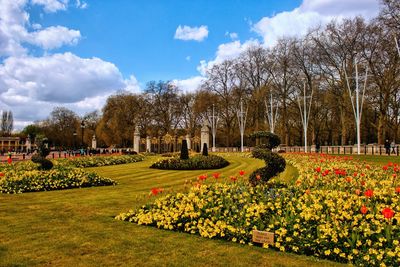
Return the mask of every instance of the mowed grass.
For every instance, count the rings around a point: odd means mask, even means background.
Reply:
[[[215,171],[172,171],[156,170],[147,168],[156,158],[148,158],[144,162],[90,169],[104,176],[112,178],[118,182],[117,186],[101,187],[21,194],[17,195],[0,195],[0,266],[33,266],[37,265],[68,266],[340,266],[338,264],[309,257],[279,252],[273,250],[247,246],[221,240],[210,240],[198,236],[158,229],[115,220],[113,216],[153,200],[148,194],[152,187],[162,187],[169,191],[184,190],[184,182],[205,173],[211,174]],[[218,171],[227,179],[231,175],[236,175],[241,168],[248,173],[264,165],[261,160],[235,157],[227,157],[231,165]]]

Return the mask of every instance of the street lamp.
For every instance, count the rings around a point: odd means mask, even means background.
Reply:
[[[83,148],[84,143],[83,142],[84,131],[85,125],[84,121],[82,119],[81,125],[80,123],[81,131],[81,147]]]
[[[76,141],[77,133],[74,129],[73,136],[73,147],[75,151],[76,148]]]

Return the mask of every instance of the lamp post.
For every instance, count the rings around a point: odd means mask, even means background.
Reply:
[[[76,141],[77,133],[74,129],[73,136],[73,148],[75,151],[76,147]]]
[[[83,120],[82,121],[80,125],[81,129],[81,147],[83,148],[84,143],[83,142],[84,132],[85,124]]]

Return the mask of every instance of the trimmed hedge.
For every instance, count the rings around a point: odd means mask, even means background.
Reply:
[[[229,165],[229,162],[222,157],[215,155],[204,156],[202,155],[196,155],[188,159],[184,160],[177,158],[173,158],[161,160],[151,165],[150,168],[160,169],[175,170],[194,170],[213,169],[217,169],[225,167]]]

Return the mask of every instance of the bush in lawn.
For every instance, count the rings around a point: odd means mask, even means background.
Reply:
[[[203,148],[202,155],[204,156],[208,156],[208,147],[206,143],[203,144]]]
[[[213,169],[217,169],[225,167],[229,165],[229,162],[220,156],[214,155],[205,156],[201,155],[196,155],[188,159],[184,160],[177,157],[176,158],[172,158],[161,160],[157,162],[150,166],[150,168],[160,169],[175,170],[194,170]]]
[[[272,152],[271,149],[275,148],[280,144],[280,140],[278,136],[272,133],[264,132],[256,132],[249,137],[255,138],[259,138],[265,142],[261,144],[252,151],[252,157],[264,160],[266,165],[265,167],[257,169],[250,175],[249,180],[252,185],[256,185],[259,183],[265,183],[269,181],[273,177],[284,170],[286,166],[285,159],[276,153]]]
[[[185,160],[189,159],[189,153],[187,144],[187,140],[182,140],[182,144],[180,156],[180,159]]]

